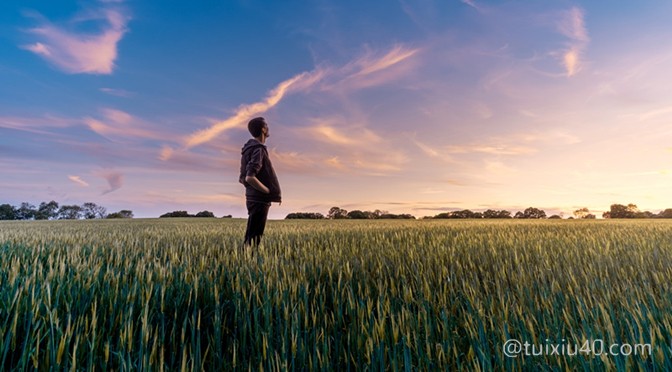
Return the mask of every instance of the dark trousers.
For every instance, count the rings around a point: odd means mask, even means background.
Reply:
[[[259,245],[262,236],[264,231],[267,219],[268,213],[271,203],[250,201],[248,200],[246,204],[248,212],[248,216],[247,227],[245,235],[245,245]]]

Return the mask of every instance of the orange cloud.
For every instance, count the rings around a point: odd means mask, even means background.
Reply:
[[[356,128],[349,128],[346,130],[341,130],[332,125],[326,123],[323,123],[304,129],[312,139],[323,142],[341,146],[359,146],[369,143],[378,143],[382,140],[380,137],[370,130],[362,127]],[[352,135],[352,133],[356,133],[356,135]]]

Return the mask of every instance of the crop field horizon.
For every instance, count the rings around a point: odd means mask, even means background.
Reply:
[[[245,219],[157,219],[0,222],[0,369],[37,370],[69,369],[104,370],[473,370],[581,369],[586,370],[672,369],[672,222],[665,220],[406,220],[402,221],[304,220],[270,220],[260,248],[242,248]]]

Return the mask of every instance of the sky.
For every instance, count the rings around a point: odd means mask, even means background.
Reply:
[[[269,1],[255,0],[154,1],[122,0],[74,1],[3,0],[0,4],[0,203],[58,201],[61,205],[95,202],[111,212],[130,208],[136,217],[155,217],[174,210],[246,217],[243,186],[238,183],[241,147],[250,137],[245,124],[256,115],[266,117],[271,135],[266,144],[282,188],[283,204],[273,204],[269,217],[277,220],[292,212],[326,212],[335,205],[348,210],[381,210],[423,217],[454,210],[506,209],[514,213],[531,206],[568,217],[584,206],[599,217],[613,203],[638,205],[641,210],[657,211],[672,207],[672,28],[672,3],[649,0],[607,3],[602,1],[360,0]]]

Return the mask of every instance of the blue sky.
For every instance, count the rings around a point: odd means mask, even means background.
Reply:
[[[672,159],[671,51],[672,28],[667,18],[672,4],[653,1],[612,4],[594,1],[334,1],[115,1],[4,1],[0,5],[0,204],[56,200],[62,204],[95,202],[111,210],[132,209],[137,217],[154,217],[171,210],[209,211],[245,217],[243,190],[237,179],[240,148],[249,136],[245,125],[252,116],[265,116],[272,132],[267,143],[283,189],[284,202],[271,208],[272,219],[297,211],[326,212],[331,206],[368,210],[378,209],[421,216],[457,209],[507,209],[515,212],[531,206],[566,215],[583,206],[599,215],[613,203],[633,203],[652,211],[672,207],[670,163]]]

